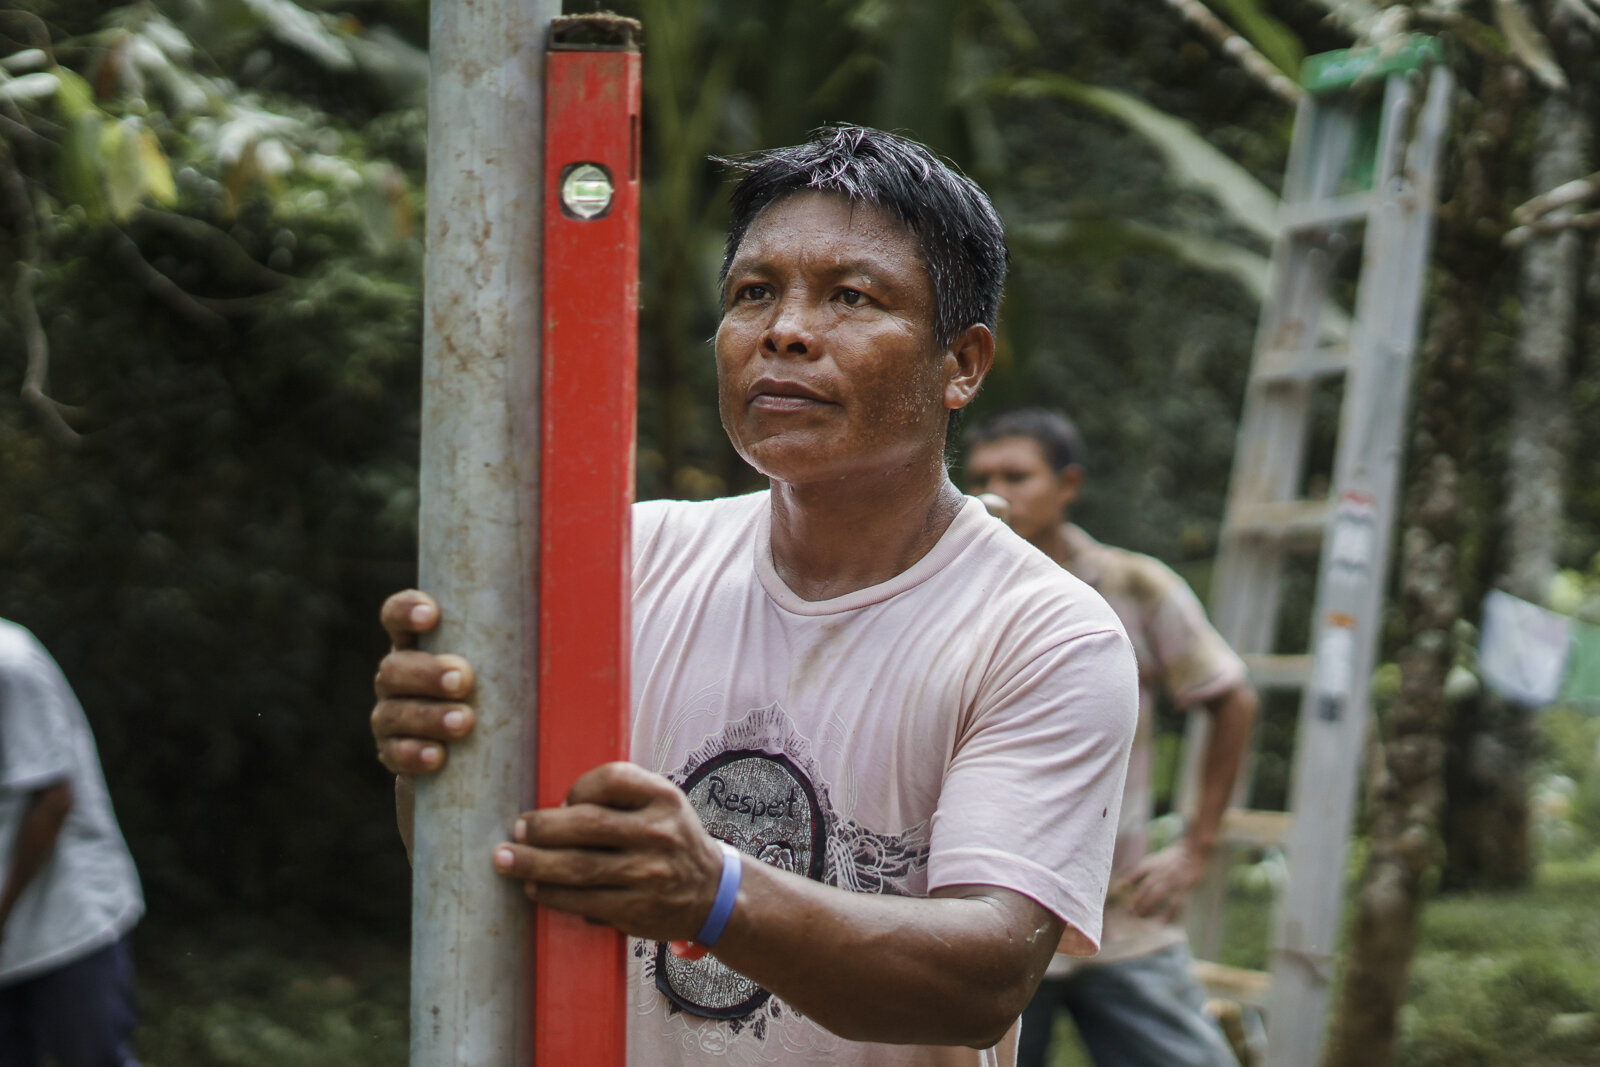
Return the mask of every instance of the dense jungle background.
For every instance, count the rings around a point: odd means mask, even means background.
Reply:
[[[1352,969],[1365,977],[1341,1004],[1332,1063],[1600,1065],[1600,722],[1591,706],[1525,712],[1484,692],[1472,658],[1481,597],[1494,586],[1600,624],[1600,250],[1596,243],[1600,2],[1589,0],[1468,0],[1449,4],[1308,0],[1017,0],[639,0],[613,5],[646,25],[639,496],[706,497],[756,486],[719,431],[709,353],[726,186],[711,157],[796,141],[817,124],[846,120],[908,131],[952,158],[990,191],[1006,220],[1014,258],[995,369],[975,413],[1026,402],[1064,406],[1089,440],[1089,487],[1074,515],[1098,537],[1165,558],[1206,592],[1295,111],[1282,82],[1306,56],[1407,28],[1441,35],[1459,80],[1413,410],[1407,499],[1376,699],[1381,720],[1352,878]],[[0,615],[32,628],[60,662],[84,703],[151,909],[136,938],[144,1017],[139,1049],[150,1065],[393,1064],[404,1059],[409,876],[366,724],[382,596],[415,581],[427,0],[10,0],[0,18]],[[1254,802],[1282,805],[1294,708],[1267,706]],[[1274,856],[1241,868],[1239,899],[1267,914]],[[1230,934],[1229,962],[1262,964],[1265,920]],[[1382,939],[1405,950],[1386,963],[1362,947]],[[1568,200],[1529,207],[1536,195],[1570,185]],[[1378,879],[1399,895],[1362,894]]]

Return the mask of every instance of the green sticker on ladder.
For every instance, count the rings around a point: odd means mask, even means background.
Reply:
[[[1444,58],[1443,48],[1437,38],[1422,36],[1406,36],[1372,47],[1332,51],[1308,56],[1301,67],[1301,85],[1314,95],[1347,90],[1359,81],[1417,69],[1434,62],[1442,62]]]

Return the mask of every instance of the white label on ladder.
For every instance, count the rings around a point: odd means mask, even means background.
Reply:
[[[1326,618],[1319,632],[1315,652],[1315,666],[1311,686],[1316,695],[1317,716],[1324,721],[1338,721],[1350,694],[1356,647],[1355,619],[1341,613],[1333,613]]]
[[[1341,495],[1334,518],[1329,544],[1328,579],[1340,585],[1353,586],[1367,579],[1376,551],[1375,503],[1369,495],[1357,492],[1346,492]]]

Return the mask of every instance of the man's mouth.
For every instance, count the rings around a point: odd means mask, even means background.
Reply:
[[[752,406],[764,410],[777,412],[806,410],[820,405],[833,403],[815,389],[802,382],[769,378],[763,378],[752,384],[747,393],[748,403]]]

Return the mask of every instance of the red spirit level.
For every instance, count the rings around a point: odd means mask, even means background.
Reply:
[[[628,758],[631,526],[634,477],[641,61],[636,21],[604,16],[555,19],[546,55],[539,599],[539,662],[536,797],[538,807],[559,806],[576,777],[602,763]],[[539,908],[534,931],[533,996],[534,1063],[541,1067],[624,1067],[627,993],[624,938],[618,931]]]

